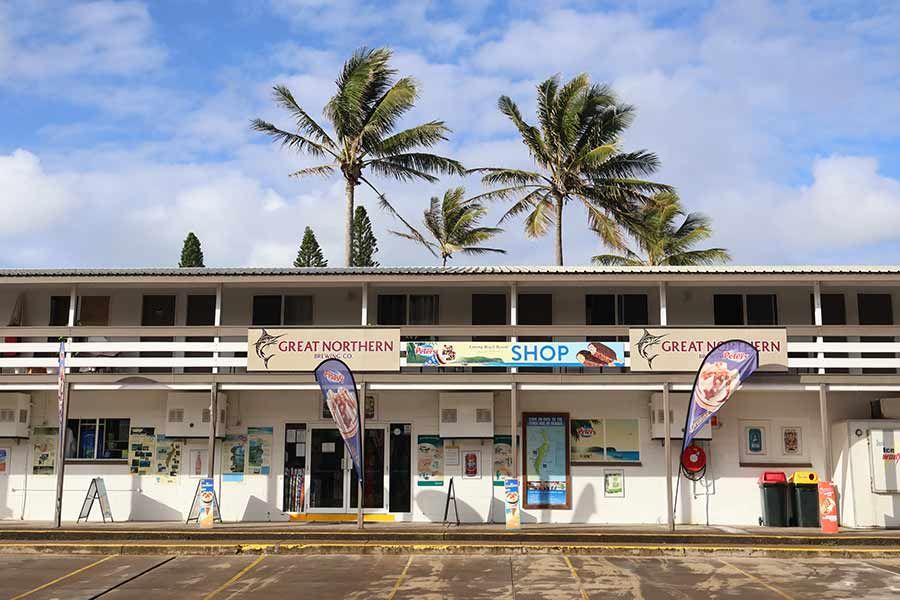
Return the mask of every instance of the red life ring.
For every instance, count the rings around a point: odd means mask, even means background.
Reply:
[[[706,468],[706,456],[704,450],[698,446],[692,444],[683,451],[681,458],[681,466],[689,473],[698,473]]]

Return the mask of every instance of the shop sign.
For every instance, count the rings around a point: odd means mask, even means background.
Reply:
[[[355,371],[400,371],[400,334],[398,329],[365,328],[351,329],[292,329],[255,328],[248,330],[248,350],[247,371],[312,371],[324,360],[334,358],[342,361]]]
[[[410,366],[501,367],[624,367],[625,344],[621,342],[511,342],[505,341],[483,342],[431,341],[427,342],[407,342],[406,347],[406,364]]]
[[[693,372],[697,371],[706,355],[722,342],[738,339],[747,341],[759,351],[759,365],[761,370],[786,370],[788,365],[788,354],[786,330],[782,328],[739,328],[691,329],[669,328],[640,328],[629,330],[630,356],[630,371],[685,372]]]

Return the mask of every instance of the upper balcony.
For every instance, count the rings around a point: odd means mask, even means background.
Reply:
[[[894,325],[894,307],[900,291],[900,269],[754,269],[736,268],[644,269],[543,268],[320,270],[201,270],[34,272],[0,272],[0,319],[7,318],[0,347],[0,375],[48,374],[57,364],[58,338],[67,339],[68,365],[75,373],[151,374],[244,373],[248,326],[398,327],[404,339],[605,341],[626,339],[629,328],[645,325],[687,327],[784,327],[788,332],[791,374],[896,374],[900,364],[900,328]],[[583,369],[555,369],[575,376]],[[621,374],[621,368],[590,371]]]

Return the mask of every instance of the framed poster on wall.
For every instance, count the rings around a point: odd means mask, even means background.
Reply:
[[[533,413],[525,412],[522,425],[524,476],[524,507],[528,509],[550,508],[567,509],[571,508],[571,490],[569,452],[569,413]]]

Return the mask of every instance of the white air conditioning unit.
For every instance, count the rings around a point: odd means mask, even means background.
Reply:
[[[19,393],[0,393],[0,438],[28,438],[30,434],[31,416],[31,398],[29,394]]]
[[[492,438],[494,434],[494,397],[492,392],[458,392],[456,393],[441,393],[439,404],[439,433],[442,438]]]
[[[892,398],[883,398],[879,399],[881,418],[890,419],[896,419],[900,418],[900,398],[896,397]]]
[[[180,438],[205,438],[209,437],[210,417],[210,394],[206,392],[172,392],[167,395],[167,399],[164,432],[167,437]],[[218,411],[216,427],[216,437],[225,437],[227,409],[225,393],[218,393],[217,405]]]
[[[687,393],[671,393],[669,398],[670,420],[670,439],[683,439],[687,409],[691,395]],[[651,439],[665,439],[665,413],[663,407],[663,393],[655,393],[651,395],[650,409],[651,435]],[[694,439],[707,440],[712,439],[712,430],[708,422],[696,435]]]

